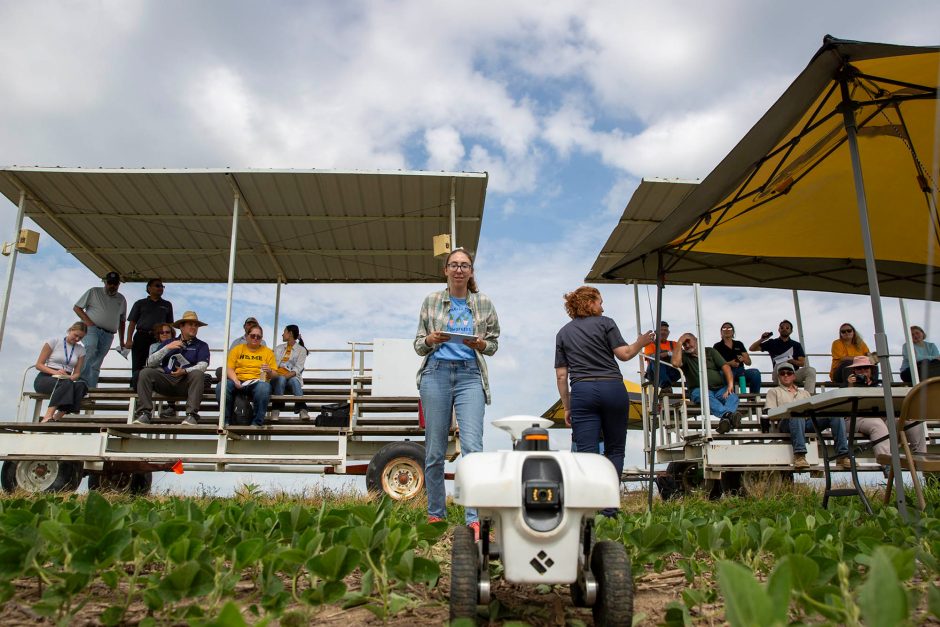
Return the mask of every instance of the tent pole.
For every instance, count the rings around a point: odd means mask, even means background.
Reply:
[[[876,350],[878,354],[886,412],[893,471],[894,475],[896,504],[903,520],[909,520],[906,504],[899,454],[897,429],[893,411],[892,377],[888,355],[888,346],[870,228],[867,201],[856,133],[856,124],[853,104],[851,100],[845,75],[840,77],[843,117],[852,165],[861,234],[863,241],[869,290],[874,320]]]
[[[281,294],[281,288],[282,284],[279,276],[276,283],[276,295],[274,319],[274,324],[272,346],[276,345],[278,342],[278,337],[277,332],[279,329],[279,313]]]
[[[656,455],[656,439],[657,423],[661,418],[661,376],[660,367],[661,359],[659,347],[660,340],[659,336],[662,317],[662,295],[665,285],[665,277],[663,269],[663,257],[661,249],[657,254],[657,287],[655,331],[654,368],[652,405],[649,417],[650,436],[649,443],[649,473],[648,496],[648,510],[652,511],[654,478]],[[639,326],[637,333],[643,332]]]
[[[694,297],[699,374],[700,403],[706,438],[711,435],[710,420],[710,399],[708,393],[708,384],[705,357],[705,345],[702,339],[703,334],[701,308],[700,284],[693,283]],[[689,392],[691,395],[691,388]]]
[[[6,284],[2,306],[0,310],[0,347],[2,347],[2,343],[8,311],[16,262],[18,253],[17,244],[22,225],[25,212],[26,194],[21,188],[12,247],[9,264],[7,269]]]
[[[898,299],[902,319],[902,323],[905,340],[906,351],[906,355],[910,369],[912,380],[912,386],[917,385],[920,381],[919,372],[914,352],[913,343],[908,316],[907,315],[906,304],[903,298]]]
[[[451,250],[455,250],[458,246],[457,242],[456,221],[456,204],[455,195],[456,177],[451,177],[450,202],[450,226],[451,246]]]
[[[220,386],[219,415],[218,427],[224,429],[225,411],[227,399],[227,362],[230,340],[230,329],[232,310],[234,277],[237,246],[238,225],[240,209],[240,195],[239,191],[234,191],[232,227],[231,231],[229,264],[227,282],[227,292],[224,327],[225,331],[225,340],[223,348],[222,375],[220,383],[226,383]],[[220,436],[219,448],[224,448],[225,442],[225,436]]]
[[[805,348],[806,344],[803,332],[801,310],[798,293],[797,289],[792,290],[795,313],[797,334],[801,345]],[[809,367],[809,361],[807,357],[806,364]]]
[[[646,431],[649,426],[648,419],[649,404],[645,393],[641,393],[641,406],[642,428],[644,443],[644,451],[646,455],[648,464],[649,458],[649,453],[646,442]],[[638,281],[632,281],[633,287],[635,307],[635,313],[637,333],[639,333],[641,328],[641,317],[639,300]],[[644,375],[642,368],[643,359],[639,357],[638,364],[639,380],[642,386]]]

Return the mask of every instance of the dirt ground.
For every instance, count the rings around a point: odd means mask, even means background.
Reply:
[[[495,578],[492,590],[494,602],[489,605],[490,622],[485,622],[485,613],[480,616],[482,624],[500,625],[508,621],[523,622],[538,626],[563,626],[567,624],[593,625],[591,609],[573,607],[567,586],[540,587],[513,585]],[[680,570],[667,570],[661,573],[635,574],[634,617],[642,617],[641,625],[656,625],[663,621],[667,604],[678,599],[686,581]],[[386,624],[396,626],[441,625],[448,621],[449,565],[444,560],[442,577],[437,587],[430,589],[420,586],[411,587],[408,591],[415,599],[414,605],[391,618]],[[344,609],[337,605],[318,608],[292,606],[274,625],[297,626],[310,624],[349,627],[384,624],[381,620],[363,607]],[[53,625],[53,621],[38,615],[30,607],[40,599],[35,579],[15,581],[16,595],[0,609],[0,625],[7,627]],[[115,601],[113,592],[100,583],[89,589],[86,604],[70,624],[78,626],[100,625],[99,614]],[[254,600],[251,582],[245,580],[239,587],[237,598],[243,604],[243,614],[249,625],[258,620],[246,609]],[[147,616],[145,607],[137,602],[126,615],[124,624],[135,625]],[[449,553],[449,539],[436,545],[435,552]],[[351,588],[356,587],[355,577],[348,582]]]

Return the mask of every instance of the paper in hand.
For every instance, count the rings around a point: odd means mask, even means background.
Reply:
[[[130,354],[131,350],[122,346],[118,346],[120,347],[115,347],[114,350],[120,354],[120,355],[126,359],[127,359],[128,355]]]

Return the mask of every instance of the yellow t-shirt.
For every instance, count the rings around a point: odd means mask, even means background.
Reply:
[[[269,348],[262,346],[253,351],[245,344],[240,344],[228,352],[227,367],[234,369],[238,381],[247,381],[261,378],[261,365],[266,364],[274,371],[277,367],[273,351]]]
[[[286,364],[289,362],[292,352],[293,347],[290,345],[285,346],[285,351],[280,364]],[[279,364],[277,370],[277,374],[283,376],[289,375],[292,371],[285,367]]]
[[[871,352],[864,341],[860,341],[860,346],[857,347],[853,344],[846,344],[840,340],[834,340],[831,347],[832,361],[830,372],[830,378],[834,378],[839,365],[843,360],[850,359],[857,356],[863,356],[867,355]]]

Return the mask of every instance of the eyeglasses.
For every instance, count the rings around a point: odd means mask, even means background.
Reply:
[[[840,332],[840,334],[848,334],[853,332],[853,329],[841,329]]]
[[[782,370],[778,371],[778,376],[790,376],[795,374],[796,373],[792,370]]]
[[[452,270],[459,270],[466,271],[471,269],[472,265],[468,263],[447,263],[447,267]]]
[[[262,339],[262,335],[258,334],[250,334],[249,333],[248,338],[253,339]]]

